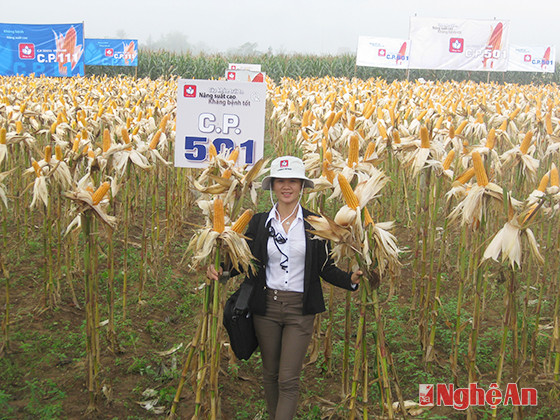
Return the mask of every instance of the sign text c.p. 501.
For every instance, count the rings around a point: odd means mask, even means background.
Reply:
[[[266,90],[266,83],[178,79],[177,117],[174,166],[199,168],[206,167],[208,163],[208,148],[213,143],[218,153],[225,149],[240,148],[237,165],[252,165],[263,157]]]

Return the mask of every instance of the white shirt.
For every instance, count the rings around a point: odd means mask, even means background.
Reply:
[[[278,290],[298,292],[303,293],[304,289],[305,255],[306,250],[305,231],[302,207],[298,203],[298,209],[296,217],[292,222],[286,232],[280,222],[280,217],[275,205],[271,210],[267,219],[266,224],[271,226],[277,234],[286,239],[285,243],[280,243],[269,236],[267,244],[268,260],[266,268],[266,279],[267,287]]]

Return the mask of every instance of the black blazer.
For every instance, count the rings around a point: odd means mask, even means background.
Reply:
[[[314,214],[304,208],[303,212],[306,240],[306,248],[304,278],[303,307],[303,315],[324,312],[325,306],[320,277],[334,285],[349,290],[356,290],[352,286],[350,273],[341,270],[335,266],[333,261],[329,254],[330,249],[327,241],[319,239],[311,239],[311,234],[307,231],[313,227],[304,219]],[[265,224],[270,212],[264,212],[253,215],[245,234],[249,238],[248,244],[255,259],[256,274],[249,272],[244,281],[253,285],[253,292],[249,304],[249,308],[254,314],[264,315],[266,311],[266,265],[268,260],[267,243],[269,236],[268,230]]]

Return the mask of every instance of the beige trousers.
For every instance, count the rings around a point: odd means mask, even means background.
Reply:
[[[267,311],[265,316],[254,315],[254,325],[261,353],[263,366],[263,383],[268,414],[271,420],[292,420],[296,413],[299,394],[299,386],[300,376],[309,343],[313,334],[314,315],[302,315],[303,307],[303,293],[289,292],[267,289]]]

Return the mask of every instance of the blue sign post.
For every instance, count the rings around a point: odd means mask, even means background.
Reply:
[[[136,67],[138,64],[138,41],[130,39],[91,39],[87,38],[85,41],[85,65],[115,66],[132,66]]]
[[[67,24],[41,25],[11,24],[0,23],[0,75],[10,76],[15,75],[29,75],[62,76],[66,77],[84,75],[84,36],[83,23]]]

